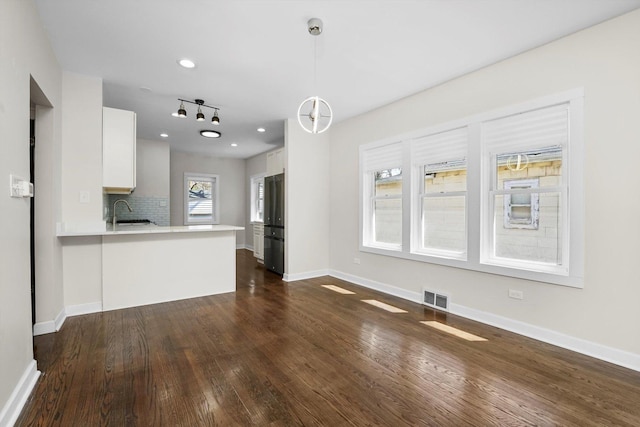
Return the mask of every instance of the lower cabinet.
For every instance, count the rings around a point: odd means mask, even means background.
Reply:
[[[264,228],[263,224],[253,224],[253,239],[254,255],[258,260],[260,262],[264,262]]]

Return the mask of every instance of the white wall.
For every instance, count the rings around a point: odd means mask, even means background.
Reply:
[[[42,113],[43,124],[50,134],[40,140],[53,145],[48,150],[55,158],[59,152],[60,127],[61,71],[47,39],[32,1],[18,0],[5,0],[0,3],[0,95],[0,180],[6,183],[10,172],[28,178],[29,170],[30,75],[36,81],[45,97],[54,108],[47,113]],[[0,211],[3,217],[0,226],[0,424],[10,423],[20,405],[19,399],[30,389],[26,383],[34,380],[30,300],[29,237],[29,200],[9,198],[6,190],[0,193]],[[37,273],[50,278],[46,286],[59,287],[59,266],[54,265],[57,251],[52,234],[40,236],[47,241],[47,250],[39,266],[48,269]],[[50,226],[56,215],[56,207],[46,203],[51,201],[43,198],[38,228],[51,234]],[[50,165],[49,171],[53,171],[54,179],[44,187],[56,194],[58,182],[55,177],[59,171],[59,165]],[[18,395],[11,398],[14,389]]]
[[[245,217],[246,215],[245,224],[245,243],[247,248],[253,249],[253,226],[251,222],[251,177],[260,174],[266,174],[266,164],[267,154],[266,152],[250,158],[246,160],[245,188],[246,194],[245,200],[246,208]]]
[[[133,195],[140,197],[168,197],[170,193],[170,152],[169,143],[165,141],[154,141],[141,139],[137,139],[136,144],[136,163],[137,185]]]
[[[637,160],[640,156],[640,129],[637,125],[640,106],[640,10],[620,17],[441,85],[366,114],[335,125],[331,131],[331,160],[330,265],[333,270],[369,281],[376,281],[416,295],[423,285],[449,293],[459,309],[471,309],[517,321],[610,348],[629,352],[636,364],[640,358],[640,311],[636,308],[640,297],[637,270],[637,241],[640,234]],[[584,289],[576,289],[358,252],[358,145],[421,128],[572,89],[585,87],[585,156],[586,212],[585,247],[586,265]],[[520,301],[507,298],[509,288],[523,291],[525,299]],[[616,217],[611,217],[611,204],[616,205]],[[353,263],[353,257],[361,258],[360,266]]]
[[[62,223],[102,223],[102,104],[102,79],[71,73],[65,71],[63,75],[62,106],[62,178],[61,207]],[[80,192],[88,193],[88,200],[80,201]]]
[[[326,271],[329,264],[330,208],[330,183],[329,179],[330,165],[329,159],[330,147],[330,132],[313,135],[304,131],[295,119],[285,121],[285,234],[285,279],[290,280],[320,274]]]
[[[104,227],[102,185],[102,79],[65,72],[63,76],[62,107],[62,161],[61,222],[68,227],[91,228]],[[69,307],[89,303],[100,304],[102,276],[101,262],[101,239],[98,235],[80,239],[62,238],[63,281],[64,285],[64,306]],[[50,316],[37,324],[36,333],[51,333]],[[80,192],[89,193],[89,203],[83,203],[80,199]]]
[[[184,225],[184,172],[215,174],[219,175],[220,207],[220,224],[240,226],[245,228],[246,220],[246,203],[245,160],[241,159],[219,158],[197,154],[177,152],[171,152],[170,180],[171,184],[171,225]],[[236,243],[240,246],[245,246],[245,231],[236,232]],[[250,229],[246,236],[252,236]]]

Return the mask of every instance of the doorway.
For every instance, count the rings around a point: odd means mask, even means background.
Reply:
[[[32,326],[34,326],[36,322],[36,297],[35,288],[36,280],[35,276],[36,272],[35,257],[35,198],[31,196],[30,201],[30,265],[31,287],[31,304]],[[35,189],[35,109],[32,105],[30,123],[30,146],[29,150],[30,156],[30,183],[34,185]]]

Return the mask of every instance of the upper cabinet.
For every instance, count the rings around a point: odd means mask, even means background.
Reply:
[[[267,154],[267,169],[266,176],[270,176],[279,174],[284,173],[284,148],[281,148],[268,153]]]
[[[103,107],[103,185],[105,193],[116,194],[130,194],[136,186],[136,114],[131,111]]]

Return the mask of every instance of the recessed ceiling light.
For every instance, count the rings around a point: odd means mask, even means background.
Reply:
[[[200,133],[201,136],[208,138],[217,138],[221,137],[221,133],[217,131],[213,130],[201,130]]]
[[[260,128],[257,129],[258,132],[263,133],[266,131],[265,128],[260,127]]]
[[[166,133],[161,133],[160,136],[164,138],[167,138],[169,135]]]
[[[232,142],[231,147],[236,147],[239,145],[237,143],[233,143]]]
[[[194,62],[190,60],[185,58],[186,59],[181,59],[177,61],[180,66],[190,69],[195,67],[195,63]]]

